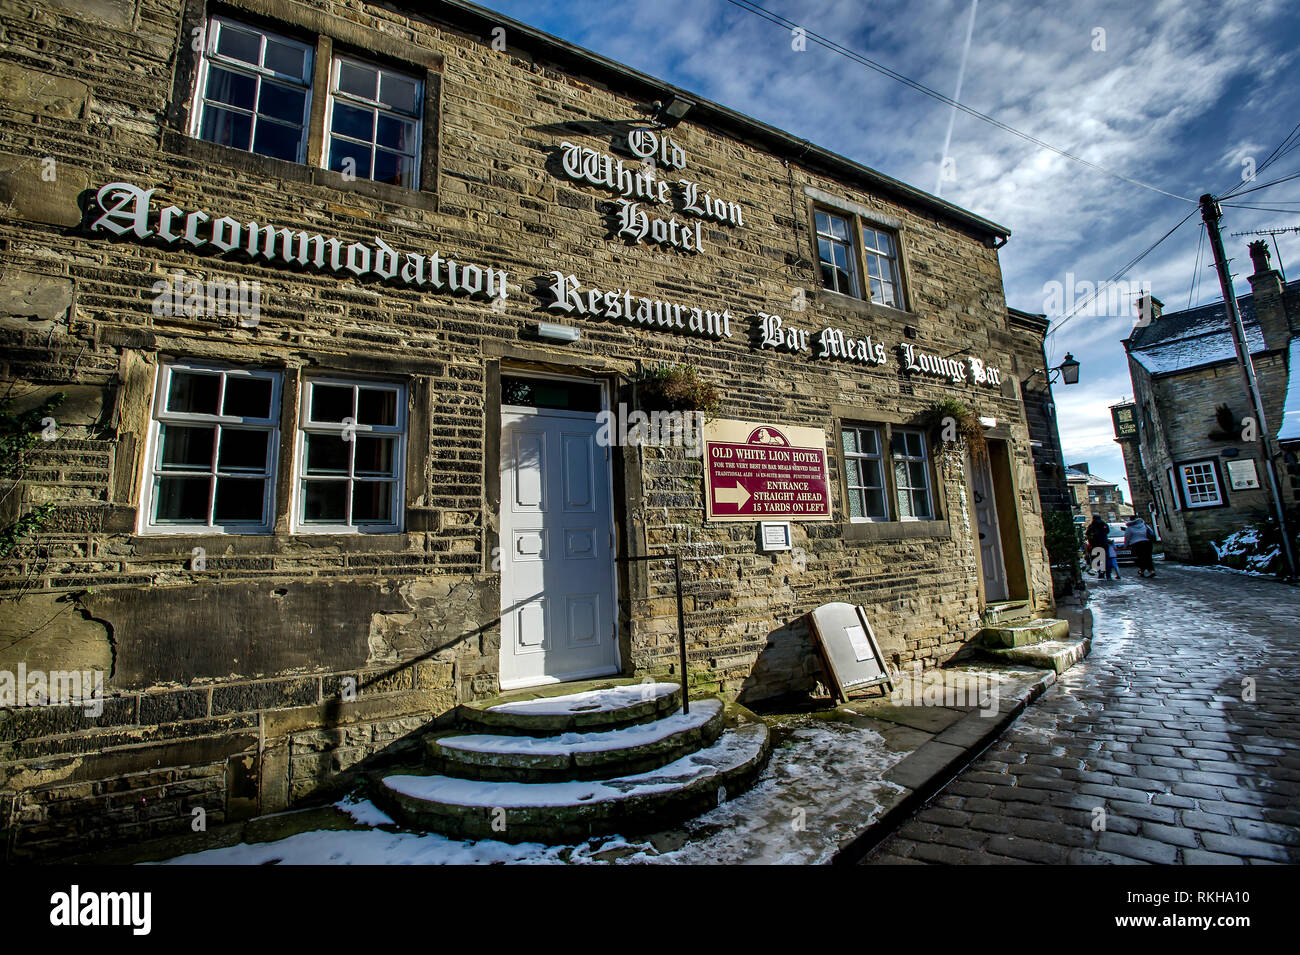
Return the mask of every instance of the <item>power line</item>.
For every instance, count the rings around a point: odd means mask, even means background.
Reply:
[[[1188,302],[1186,307],[1190,309],[1192,305],[1192,299],[1200,274],[1200,264],[1205,234],[1204,227],[1198,233],[1198,242],[1193,275],[1189,288],[1189,293]]]
[[[1222,197],[1217,197],[1220,201],[1230,198],[1235,198],[1252,192],[1257,191],[1295,179],[1300,178],[1300,171],[1287,176],[1247,189],[1239,189],[1231,190]]]
[[[892,79],[920,93],[968,114],[1032,144],[1089,167],[1115,179],[1145,188],[1162,195],[1195,204],[1196,200],[1164,190],[1137,179],[1118,173],[1059,148],[966,105],[865,56],[824,37],[778,14],[773,13],[749,0],[726,0],[731,4],[772,23],[811,39],[831,51]]]
[[[1257,173],[1263,170],[1282,154],[1281,151],[1300,129],[1300,123],[1297,124],[1287,135],[1260,165],[1256,171]],[[1286,149],[1287,152],[1297,144],[1293,144],[1292,146]],[[1300,145],[1300,139],[1296,142]]]
[[[1068,313],[1053,327],[1047,333],[1046,337],[1051,337],[1063,327],[1085,306],[1095,299],[1103,290],[1116,282],[1145,258],[1167,239],[1198,211],[1194,209],[1153,243],[1104,282],[1099,284],[1095,292],[1077,305]]]

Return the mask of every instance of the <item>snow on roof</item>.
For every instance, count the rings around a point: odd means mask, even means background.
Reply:
[[[1131,351],[1131,356],[1151,374],[1163,374],[1196,368],[1236,358],[1236,346],[1231,332],[1225,329],[1165,342],[1147,349]],[[1252,355],[1266,350],[1262,330],[1257,324],[1245,326],[1247,342]]]
[[[1300,338],[1292,338],[1289,348],[1289,377],[1283,415],[1277,436],[1279,441],[1300,440],[1300,377],[1296,363],[1300,356]]]
[[[1235,359],[1236,351],[1224,302],[1220,300],[1212,303],[1177,312],[1167,312],[1149,324],[1135,329],[1127,342],[1129,355],[1151,374],[1166,374]],[[1256,313],[1253,293],[1237,297],[1238,305],[1250,353],[1255,354],[1266,349]],[[1300,279],[1284,285],[1284,295],[1293,295],[1300,291]]]

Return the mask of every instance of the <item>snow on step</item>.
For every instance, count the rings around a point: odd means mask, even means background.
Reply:
[[[647,702],[674,694],[679,688],[678,683],[637,683],[565,695],[506,702],[485,708],[490,712],[513,713],[544,716],[602,712],[613,712],[638,703]]]
[[[677,792],[696,785],[706,785],[709,780],[758,761],[763,757],[767,743],[767,729],[762,723],[755,723],[729,730],[710,746],[652,771],[602,781],[545,783],[483,782],[438,775],[391,775],[384,778],[383,785],[397,794],[430,803],[490,810],[498,807],[509,809],[585,806],[616,803],[653,795]]]
[[[723,704],[719,699],[692,701],[690,714],[683,714],[680,709],[673,715],[651,723],[637,724],[618,729],[583,733],[570,732],[550,737],[511,736],[488,734],[465,734],[440,738],[439,744],[442,748],[468,752],[499,754],[523,754],[543,756],[560,756],[579,753],[610,752],[651,745],[674,735],[703,727],[722,710]],[[676,684],[655,684],[676,690]],[[547,700],[534,700],[527,703],[551,702]],[[573,699],[591,694],[576,694]]]

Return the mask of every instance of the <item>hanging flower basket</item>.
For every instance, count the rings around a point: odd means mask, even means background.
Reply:
[[[988,446],[983,427],[975,411],[954,398],[943,398],[927,410],[925,417],[931,431],[933,441],[940,454],[947,459],[959,459],[963,448],[968,450],[974,460],[981,460],[986,456]]]
[[[685,365],[660,364],[644,369],[635,382],[639,406],[643,411],[686,412],[702,412],[708,417],[714,417],[720,408],[720,396],[714,385],[701,378],[693,366]]]

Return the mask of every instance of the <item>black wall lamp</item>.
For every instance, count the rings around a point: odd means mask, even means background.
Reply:
[[[1065,358],[1061,364],[1051,369],[1051,373],[1047,377],[1049,385],[1059,378],[1065,385],[1078,384],[1080,364],[1068,351]],[[1036,375],[1047,371],[1047,369],[1037,369],[1025,380],[1025,384]]]
[[[656,119],[664,126],[674,126],[679,123],[695,104],[684,97],[675,96],[667,103],[660,101],[654,104]]]

